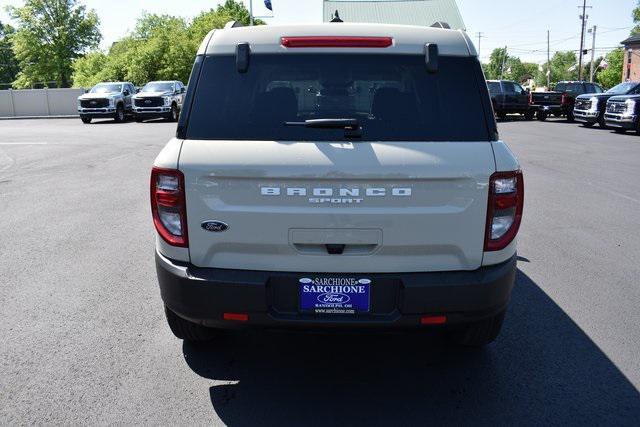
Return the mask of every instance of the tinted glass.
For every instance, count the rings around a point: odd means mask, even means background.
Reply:
[[[516,92],[514,84],[511,82],[502,82],[503,89],[505,93],[512,94],[513,94]]]
[[[501,93],[501,89],[500,84],[499,82],[487,82],[487,84],[489,91],[491,95],[496,95]]]
[[[152,82],[147,84],[146,84],[141,91],[142,92],[173,92],[174,90],[174,84],[172,83],[166,83]]]
[[[363,128],[361,140],[402,141],[466,141],[489,140],[488,122],[484,115],[483,102],[488,103],[488,93],[476,58],[441,57],[438,73],[427,73],[424,56],[405,55],[293,54],[281,55],[263,54],[252,56],[248,73],[237,72],[234,56],[210,56],[205,58],[187,123],[186,137],[192,139],[261,140],[307,141],[311,140],[340,141],[346,139],[344,129],[316,129],[305,127],[285,126],[285,122],[303,122],[310,119],[345,118],[357,118]]]
[[[120,93],[122,90],[122,85],[120,84],[98,84],[91,89],[90,93]]]
[[[584,93],[584,88],[582,83],[559,83],[556,87],[555,91],[561,92],[565,92],[573,94],[580,94]]]
[[[606,92],[607,94],[622,95],[627,94],[637,87],[639,83],[633,82],[624,82],[622,83],[617,85],[610,89]]]

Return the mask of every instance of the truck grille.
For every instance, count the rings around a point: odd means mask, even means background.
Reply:
[[[623,102],[616,101],[612,102],[609,102],[607,106],[607,112],[610,113],[618,114],[623,113],[626,111],[626,104]]]
[[[578,110],[589,110],[591,107],[591,100],[586,99],[577,99],[575,103],[575,109]]]
[[[109,106],[109,100],[107,99],[91,99],[89,100],[82,100],[80,101],[82,109],[83,108],[105,108]]]
[[[134,100],[134,103],[136,107],[160,107],[164,105],[164,102],[163,98],[157,97],[151,97],[147,98],[138,98]]]

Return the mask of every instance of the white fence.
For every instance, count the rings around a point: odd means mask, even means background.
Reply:
[[[0,118],[13,117],[29,117],[52,116],[77,116],[77,98],[86,91],[83,89],[30,89],[26,90],[8,90],[0,91]]]

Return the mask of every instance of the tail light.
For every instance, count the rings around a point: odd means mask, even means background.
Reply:
[[[287,48],[386,48],[392,46],[394,40],[390,37],[375,37],[325,36],[309,36],[305,37],[281,37],[281,45]]]
[[[517,234],[519,229],[522,217],[524,197],[524,185],[523,176],[521,171],[514,171],[512,172],[502,172],[494,173],[490,178],[490,184],[485,241],[485,251],[498,251],[504,249],[513,241]]]
[[[561,103],[562,105],[566,105],[567,103],[567,95],[565,94],[563,94],[561,98]]]
[[[157,231],[164,240],[170,245],[180,247],[188,247],[188,235],[187,231],[184,175],[178,170],[158,168],[152,168],[150,188],[151,192],[151,206],[154,224]]]
[[[529,94],[529,104],[533,104],[533,94],[531,91]]]

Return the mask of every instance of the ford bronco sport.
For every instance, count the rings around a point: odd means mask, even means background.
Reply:
[[[330,23],[317,25],[232,28],[211,32],[201,45],[194,64],[176,135],[157,156],[151,175],[151,208],[156,231],[156,267],[169,326],[177,337],[192,341],[212,339],[223,329],[247,327],[321,329],[332,328],[377,329],[438,328],[458,344],[481,347],[497,338],[516,276],[516,238],[523,211],[523,178],[516,158],[499,138],[488,90],[475,48],[464,32],[424,27]]]

